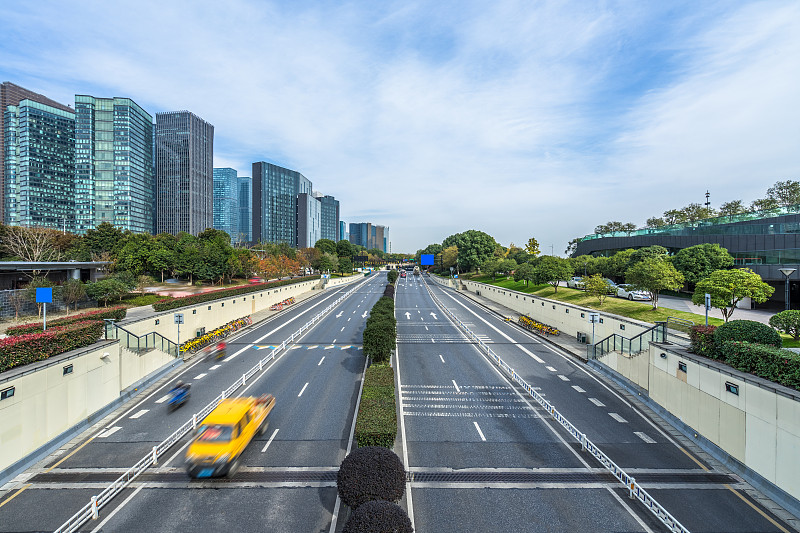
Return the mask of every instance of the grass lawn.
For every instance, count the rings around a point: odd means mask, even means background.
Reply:
[[[172,299],[172,297],[166,296],[160,296],[156,294],[142,294],[129,298],[125,298],[120,302],[117,303],[123,305],[130,307],[136,307],[150,305],[159,300]],[[108,305],[112,305],[111,301]]]
[[[526,293],[536,296],[547,298],[597,310],[646,322],[666,321],[669,316],[693,321],[697,324],[705,324],[705,316],[687,312],[664,308],[653,309],[651,302],[638,302],[621,299],[611,296],[605,299],[601,307],[598,298],[588,294],[584,291],[559,286],[556,293],[550,284],[526,287],[525,282],[516,282],[512,279],[505,279],[499,278],[494,282],[489,276],[483,277],[475,276],[472,280]],[[720,325],[725,322],[721,319],[709,317],[709,325]]]

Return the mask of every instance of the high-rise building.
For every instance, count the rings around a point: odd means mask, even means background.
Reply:
[[[298,172],[263,161],[252,164],[252,240],[260,242],[271,242],[275,243],[284,242],[292,246],[296,246],[297,240],[297,215],[298,195],[302,193],[312,194],[312,182]]]
[[[347,230],[347,226],[345,221],[340,220],[339,223],[339,231],[338,240],[348,240],[349,242],[349,233]]]
[[[176,234],[182,231],[196,235],[213,226],[213,148],[214,126],[189,111],[156,113],[155,142],[155,194],[156,198],[155,221],[156,233],[167,233]]]
[[[233,242],[237,242],[239,230],[239,192],[237,170],[230,168],[213,168],[213,228],[227,232]]]
[[[8,106],[16,106],[23,100],[28,100],[49,106],[62,111],[71,112],[75,111],[67,106],[50,99],[38,93],[29,90],[10,82],[4,82],[0,84],[0,198],[6,198],[7,196],[5,189],[5,134],[6,129],[5,124],[5,112]],[[4,202],[0,200],[0,220],[5,220],[4,207]]]
[[[151,233],[153,229],[153,132],[152,117],[132,100],[127,98],[97,98],[85,95],[75,95],[76,126],[75,141],[75,193],[76,231],[81,234],[104,222],[135,233]]]
[[[319,199],[313,195],[308,193],[300,193],[297,197],[297,240],[295,244],[296,248],[306,248],[313,247],[321,237],[321,217],[322,205]]]
[[[354,244],[364,246],[367,250],[374,249],[378,249],[387,252],[388,246],[388,227],[378,225],[374,225],[370,223],[349,223],[349,241]]]
[[[19,226],[55,228],[71,232],[75,230],[75,113],[30,100],[24,99],[17,104],[7,106],[4,113],[4,144],[0,152],[4,152],[5,178],[5,188],[4,207],[6,224]]]
[[[239,243],[252,242],[252,186],[250,177],[238,176],[238,231],[237,238],[233,241]]]
[[[319,196],[318,199],[321,204],[321,238],[331,240],[335,242],[340,241],[339,224],[339,201],[332,196],[326,195],[324,196]]]

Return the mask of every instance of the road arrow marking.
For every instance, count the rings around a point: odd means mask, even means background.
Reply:
[[[407,320],[410,320],[410,313],[408,312],[405,313]]]
[[[438,319],[435,313],[431,312],[430,315],[432,316],[434,320],[438,320]]]
[[[366,310],[361,316],[363,317],[361,318],[366,318],[368,313],[367,312]]]
[[[342,316],[343,312],[344,311],[340,311],[337,315],[334,316],[337,318],[338,318]]]

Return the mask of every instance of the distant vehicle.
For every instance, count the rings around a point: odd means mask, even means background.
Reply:
[[[269,394],[257,398],[251,397],[232,398],[221,401],[213,411],[202,421],[188,447],[185,458],[186,471],[192,478],[206,478],[216,476],[233,476],[240,466],[241,456],[247,446],[256,435],[263,435],[268,427],[267,417],[275,405],[275,397]]]
[[[415,266],[413,270],[413,275],[418,276],[420,275],[420,270],[418,266]]]
[[[604,278],[605,283],[606,282],[609,287],[608,294],[615,295],[617,292],[619,286],[615,282],[608,278]]]
[[[581,290],[585,288],[582,277],[572,277],[571,279],[567,281],[567,287],[577,289],[581,289]]]
[[[262,278],[258,277],[253,277],[248,280],[250,284],[256,284],[265,282],[266,281]]]
[[[407,275],[405,270],[404,270],[400,272],[400,276],[401,278],[405,278]]]
[[[634,289],[631,285],[626,284],[622,284],[617,286],[616,295],[621,298],[626,298],[631,301],[638,300],[651,300],[651,296],[648,292]]]

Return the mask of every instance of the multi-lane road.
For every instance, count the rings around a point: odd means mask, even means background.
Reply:
[[[610,384],[578,362],[455,293],[426,281],[425,276],[410,276],[397,282],[398,351],[395,359],[401,428],[397,449],[409,471],[409,494],[403,501],[418,531],[664,531],[663,526],[621,488],[605,470],[490,362],[436,304],[430,292],[563,413],[619,465],[635,476],[690,531],[791,531],[789,527],[745,492],[742,481],[690,452]],[[221,361],[191,361],[27,472],[0,493],[0,531],[52,531],[201,408],[312,317],[355,286],[354,291],[235,393],[239,395],[275,394],[276,400],[268,431],[249,445],[239,471],[232,479],[190,480],[181,466],[188,438],[174,445],[162,459],[101,511],[99,519],[83,525],[82,531],[251,531],[340,532],[348,512],[338,502],[335,487],[336,470],[352,444],[353,421],[365,360],[360,347],[365,318],[387,282],[384,272],[354,284],[324,292],[246,330],[229,344],[228,357]],[[182,409],[169,413],[165,393],[177,378],[192,383],[192,397]]]

